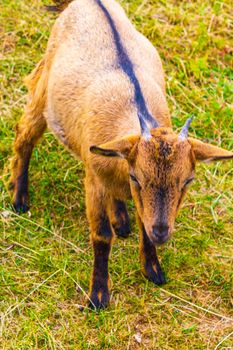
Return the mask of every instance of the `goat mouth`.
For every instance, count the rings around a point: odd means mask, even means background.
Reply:
[[[157,246],[165,244],[171,237],[172,229],[173,228],[169,227],[167,229],[162,232],[160,232],[156,230],[150,229],[147,231],[145,227],[145,232],[146,232],[149,239],[153,245]]]
[[[170,238],[170,235],[169,234],[165,236],[156,236],[154,235],[150,238],[153,244],[158,246],[161,245],[165,244]]]

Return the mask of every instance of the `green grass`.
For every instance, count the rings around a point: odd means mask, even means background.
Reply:
[[[232,162],[198,165],[197,180],[192,186],[177,220],[176,229],[172,240],[158,251],[169,282],[160,288],[145,280],[141,273],[137,249],[138,243],[138,233],[134,221],[134,209],[130,204],[133,232],[128,240],[116,240],[112,252],[110,266],[112,298],[110,308],[97,314],[85,307],[93,258],[85,212],[83,184],[84,171],[83,166],[71,157],[48,131],[33,155],[30,174],[31,215],[18,216],[11,211],[9,195],[6,186],[9,175],[9,160],[11,156],[15,125],[23,110],[26,99],[26,90],[22,81],[42,56],[54,20],[52,15],[41,10],[42,2],[38,0],[24,1],[3,0],[0,5],[0,98],[1,104],[0,127],[0,250],[1,254],[0,281],[0,296],[1,304],[0,349],[96,349],[166,349],[232,349],[233,345],[231,334],[233,326],[231,310],[232,282],[232,219],[233,215],[232,194]],[[133,22],[156,46],[163,60],[167,83],[167,96],[173,117],[174,128],[179,128],[191,112],[196,116],[192,126],[191,135],[233,149],[232,80],[232,5],[230,0],[220,1],[194,0],[187,1],[163,0],[159,1],[123,0],[122,4]]]

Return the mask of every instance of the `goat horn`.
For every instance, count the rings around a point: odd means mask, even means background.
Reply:
[[[188,118],[181,130],[178,136],[178,140],[183,141],[187,139],[188,135],[188,133],[189,127],[193,119],[194,115],[193,115],[189,118]]]
[[[142,136],[146,141],[147,139],[147,141],[151,139],[152,136],[150,132],[149,128],[145,129],[142,131]]]
[[[146,140],[148,140],[152,137],[151,134],[151,129],[154,129],[159,127],[159,123],[149,114],[148,113],[147,119],[141,118],[139,117],[141,127],[142,135]]]

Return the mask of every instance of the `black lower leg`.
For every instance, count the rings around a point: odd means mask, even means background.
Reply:
[[[111,244],[107,242],[95,240],[93,243],[94,253],[94,266],[92,280],[91,293],[90,297],[91,301],[90,303],[90,307],[99,309],[104,308],[109,304],[108,275],[108,260],[111,247]]]
[[[29,164],[33,149],[39,139],[43,134],[46,128],[46,122],[42,113],[43,108],[41,104],[37,105],[36,100],[34,102],[34,94],[32,94],[29,99],[29,102],[25,110],[27,110],[16,127],[16,136],[14,144],[14,157],[12,161],[12,173],[10,182],[10,187],[14,192],[14,199],[13,206],[17,212],[25,212],[29,209],[28,204],[28,170]]]
[[[112,224],[114,230],[117,236],[120,237],[126,238],[129,236],[130,232],[130,222],[129,217],[126,206],[124,202],[119,200],[115,200],[114,207],[115,208],[114,213],[115,219],[113,223]]]
[[[150,280],[156,284],[160,285],[166,282],[165,277],[160,266],[155,247],[151,242],[147,234],[143,225],[142,226],[140,244],[140,256],[144,275]]]
[[[92,233],[92,237],[94,253],[94,265],[92,277],[90,298],[91,300],[90,307],[99,309],[104,308],[108,305],[109,301],[108,277],[108,261],[111,248],[112,238],[112,232],[110,223],[108,217],[105,212],[102,212],[100,219],[96,228]]]
[[[29,209],[29,205],[28,184],[28,171],[31,154],[31,150],[24,154],[24,159],[18,159],[17,161],[18,165],[18,169],[16,171],[16,176],[12,185],[14,192],[14,199],[13,206],[16,212],[20,213],[24,213],[28,211]]]

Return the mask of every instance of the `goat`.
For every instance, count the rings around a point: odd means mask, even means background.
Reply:
[[[160,58],[156,50],[148,40],[134,28],[118,3],[113,0],[56,0],[55,5],[47,8],[61,12],[53,27],[45,55],[26,80],[29,96],[24,114],[17,126],[12,167],[11,187],[14,193],[13,206],[17,212],[26,212],[28,208],[28,168],[33,148],[48,126],[69,151],[84,161],[86,174],[85,180],[86,208],[91,234],[91,240],[94,251],[94,265],[90,289],[91,307],[104,308],[109,304],[108,271],[108,261],[112,243],[115,235],[127,237],[130,231],[129,218],[125,203],[127,199],[133,198],[135,204],[140,234],[140,258],[143,272],[146,277],[157,285],[164,283],[165,278],[156,253],[156,245],[166,242],[171,235],[177,213],[189,185],[194,178],[196,161],[221,160],[233,157],[233,153],[187,136],[192,117],[188,119],[179,134],[172,131],[171,119],[166,100],[164,74]]]

